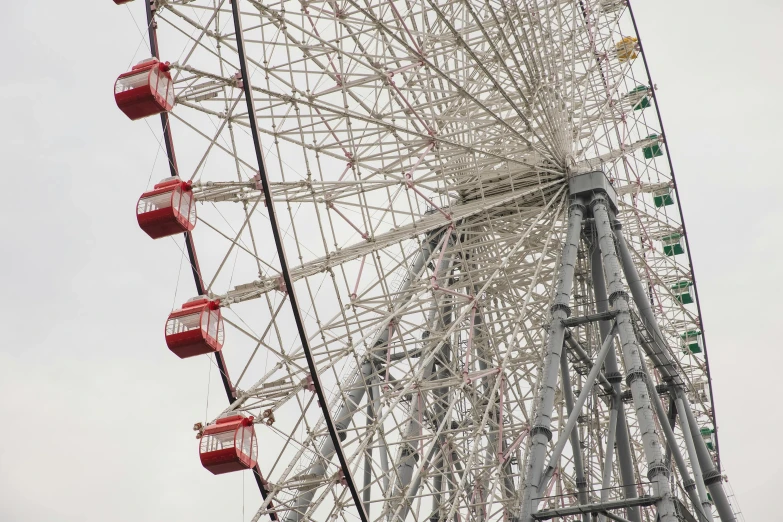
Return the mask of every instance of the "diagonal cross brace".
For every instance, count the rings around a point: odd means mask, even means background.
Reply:
[[[258,129],[252,89],[245,52],[239,0],[232,0],[231,5],[238,53],[244,93],[248,112],[248,121],[253,141],[261,184],[283,278],[289,293],[289,301],[294,319],[320,407],[341,468],[345,483],[348,488],[361,521],[369,522],[357,488],[352,477],[348,463],[340,442],[336,427],[328,408],[328,402],[322,388],[305,329],[302,315],[299,308],[276,214],[268,175],[262,151]]]
[[[167,158],[171,175],[175,177],[179,175],[175,153],[169,117],[168,112],[161,112],[160,116]],[[203,295],[205,291],[204,285],[195,249],[192,232],[184,232],[185,244],[198,296]],[[146,0],[145,5],[150,51],[153,57],[160,58],[159,53],[157,34],[157,24],[154,18],[155,14],[154,0]],[[222,352],[216,352],[215,361],[218,368],[223,386],[229,403],[233,403],[237,399],[235,389],[228,375],[226,364]],[[267,484],[260,471],[258,463],[253,469],[253,476],[263,499],[266,501],[268,495]],[[271,512],[270,519],[274,522],[278,520],[277,513]]]

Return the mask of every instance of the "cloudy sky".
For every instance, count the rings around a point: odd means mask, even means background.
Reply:
[[[217,376],[205,358],[179,362],[162,345],[162,323],[173,303],[181,255],[176,241],[156,242],[153,249],[132,216],[136,199],[160,168],[157,139],[145,122],[131,123],[114,107],[112,83],[145,42],[128,10],[107,0],[80,3],[42,0],[35,2],[4,2],[0,25],[4,69],[0,73],[2,179],[6,196],[0,211],[1,267],[6,290],[0,309],[0,521],[66,521],[246,520],[259,499],[251,477],[237,474],[216,479],[199,467],[191,424],[224,407]],[[783,427],[779,398],[783,353],[780,349],[780,268],[783,180],[779,155],[783,138],[783,105],[780,101],[783,3],[777,0],[739,2],[711,1],[640,0],[634,5],[661,106],[679,184],[701,298],[710,353],[723,463],[747,520],[777,520],[783,459],[778,448]],[[137,1],[129,6],[140,16],[144,6]]]

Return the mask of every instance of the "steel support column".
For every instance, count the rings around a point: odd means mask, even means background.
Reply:
[[[404,496],[406,491],[413,489],[411,482],[413,478],[417,462],[421,456],[417,448],[406,442],[402,445],[396,467],[394,491],[390,497]],[[430,310],[427,322],[428,329],[422,334],[422,345],[427,344],[432,331],[437,331],[451,323],[452,306],[448,300],[452,298],[446,294],[446,304],[440,305],[437,294],[432,296],[434,307]],[[410,408],[410,416],[404,437],[409,440],[419,440],[422,435],[424,411],[423,397],[418,393],[414,393]],[[432,276],[436,281],[451,270],[452,254],[441,255],[442,261],[436,265]],[[391,501],[391,512],[396,514],[394,520],[404,521],[410,506],[408,504],[396,505]],[[430,361],[427,367],[423,369],[422,381],[427,381],[433,374],[436,365],[435,361]],[[441,250],[445,251],[450,245],[449,238],[443,238]],[[435,412],[437,425],[441,425],[443,412]],[[420,365],[425,360],[430,360],[423,354],[426,350],[422,346],[422,356],[419,360]],[[443,349],[450,347],[450,343],[445,343]],[[419,475],[417,480],[421,480]]]
[[[710,522],[712,521],[712,508],[708,498],[701,469],[693,440],[693,434],[690,429],[690,424],[687,420],[687,416],[684,403],[681,398],[676,398],[676,404],[677,410],[681,420],[681,427],[685,441],[689,458],[695,479],[695,484],[704,514]]]
[[[579,413],[584,405],[594,386],[599,372],[608,353],[614,350],[614,336],[617,328],[613,328],[603,344],[586,379],[583,387],[577,399],[573,410],[569,416],[558,441],[553,450],[548,464],[544,471],[543,476],[538,487],[538,493],[541,494],[546,490],[546,487],[556,468],[560,457],[571,432],[575,427],[578,421]]]
[[[570,303],[574,277],[575,266],[580,239],[582,221],[586,210],[581,198],[571,202],[567,233],[563,247],[556,286],[556,293],[554,303],[550,310],[551,314],[541,384],[534,406],[534,415],[530,433],[531,447],[521,494],[521,504],[518,509],[521,522],[530,522],[537,506],[538,488],[543,470],[547,448],[552,437],[551,420],[560,366],[559,360],[563,351],[565,328],[562,321],[570,315]]]
[[[665,355],[669,353],[669,349],[655,318],[654,313],[648,299],[620,227],[615,232],[623,270],[644,326],[652,333],[654,342],[659,346],[657,352]],[[721,474],[717,471],[703,440],[700,436],[695,436],[693,440],[704,480],[714,501],[722,522],[735,522],[736,520],[722,485]],[[675,393],[682,398],[692,434],[697,435],[699,431],[687,397],[682,390],[677,389]],[[673,364],[667,364],[662,370],[666,376],[673,377]]]
[[[647,391],[646,374],[642,366],[641,355],[630,314],[629,299],[621,279],[621,268],[612,231],[608,204],[605,195],[598,193],[592,197],[591,206],[600,248],[610,304],[618,313],[616,318],[626,371],[626,381],[631,391],[648,467],[648,478],[653,484],[654,492],[660,499],[655,503],[661,522],[676,522],[677,518],[668,479],[669,471],[666,467],[658,434],[656,429],[651,401]]]
[[[619,400],[613,402],[612,407],[617,409],[617,427],[616,437],[618,461],[620,472],[620,480],[625,498],[630,499],[636,498],[637,492],[635,485],[636,481],[633,465],[632,452],[625,413],[622,402],[619,398],[621,393],[621,376],[616,354],[612,352],[607,357],[605,364],[607,378],[611,377],[611,381],[613,388],[613,395]],[[590,257],[591,275],[597,312],[602,313],[608,312],[609,308],[600,249],[596,238],[594,238],[590,250]],[[641,516],[639,508],[634,506],[626,508],[626,517],[632,522],[641,522]],[[600,321],[599,326],[602,341],[609,335],[610,321]]]
[[[378,417],[377,411],[375,409],[375,402],[374,398],[375,390],[374,386],[369,386],[366,413],[367,417],[365,427],[365,432],[368,439],[368,443],[365,452],[363,475],[362,499],[365,512],[369,518],[370,514],[370,508],[372,476],[372,448],[374,436],[373,424]]]
[[[432,254],[434,237],[428,236],[424,242],[422,250],[415,260],[410,272],[399,292],[400,296],[399,301],[395,306],[396,310],[411,298],[405,295],[413,281],[420,278]],[[335,415],[335,423],[338,429],[344,431],[349,425],[365,394],[366,386],[362,384],[351,390]],[[320,450],[320,454],[316,461],[309,467],[307,474],[311,476],[322,477],[326,474],[326,464],[335,456],[335,446],[331,437],[324,442]],[[293,507],[285,518],[285,522],[299,522],[303,519],[309,505],[316,491],[315,488],[304,492],[298,496]],[[362,363],[353,380],[358,383],[366,383],[376,372],[376,366],[371,357],[367,357]],[[370,346],[376,349],[382,346],[386,346],[389,340],[389,331],[383,323]],[[382,464],[387,457],[384,449],[381,454]],[[376,391],[380,388],[374,384]],[[377,397],[379,402],[380,392]]]
[[[700,521],[705,522],[713,520],[706,515],[698,512],[701,510],[699,497],[696,491],[696,485],[688,468],[677,443],[673,429],[673,424],[664,407],[651,376],[645,364],[644,368],[647,375],[648,390],[665,436],[667,443],[667,456],[673,456],[677,467],[679,471],[683,486]],[[671,404],[673,405],[675,401],[671,398]]]
[[[681,390],[677,390],[678,398],[681,398],[685,407],[685,411],[697,455],[697,459],[701,467],[703,479],[705,484],[709,490],[714,502],[720,518],[721,522],[736,522],[736,518],[727,497],[722,485],[722,476],[715,466],[705,443],[700,434],[698,425],[685,395]]]
[[[585,476],[582,447],[578,429],[572,429],[570,436],[570,441],[572,449],[574,467],[578,502],[583,505],[588,504],[587,483]],[[564,356],[560,358],[562,385],[567,413],[570,417],[574,409],[574,400],[573,391],[569,377],[568,358]],[[582,522],[590,522],[590,518],[588,514],[582,514]]]
[[[618,408],[615,403],[622,402],[619,396],[613,396],[611,399],[611,405],[610,418],[606,448],[602,473],[601,502],[606,502],[610,491],[616,433],[617,429]],[[605,519],[603,515],[598,518],[603,522]]]

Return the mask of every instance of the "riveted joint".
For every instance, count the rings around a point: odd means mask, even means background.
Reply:
[[[565,312],[567,317],[570,317],[571,313],[571,310],[569,306],[565,304],[559,303],[554,303],[550,308],[550,312],[553,313],[557,311],[561,310]]]
[[[590,202],[591,209],[598,205],[604,205],[606,206],[608,204],[607,199],[604,195],[600,193],[595,193],[597,194],[594,194],[592,199]]]
[[[611,293],[608,298],[610,305],[614,305],[615,301],[619,298],[623,298],[627,301],[629,301],[629,298],[628,293],[622,290],[621,290]]]
[[[668,478],[670,474],[670,471],[664,462],[653,462],[650,466],[647,474],[648,480],[652,481],[656,476],[662,475]]]
[[[576,480],[576,485],[577,489],[585,489],[587,485],[587,480],[583,479],[579,480]]]
[[[617,372],[610,372],[605,375],[608,382],[613,384],[622,382],[622,375],[621,373],[616,371]]]
[[[551,430],[547,427],[542,425],[538,425],[531,428],[530,433],[531,438],[538,434],[542,434],[546,436],[548,442],[552,440],[552,434]]]
[[[577,200],[572,201],[569,207],[569,211],[572,213],[578,210],[583,214],[586,213],[587,209],[585,205],[583,204],[582,200],[577,199]]]
[[[695,489],[696,485],[695,481],[691,478],[688,478],[683,481],[683,486],[686,491],[691,491]]]
[[[626,377],[626,385],[630,387],[635,381],[640,380],[646,382],[647,376],[645,372],[639,369],[633,370],[628,373]]]
[[[722,477],[721,473],[714,469],[707,472],[702,475],[705,486],[708,486],[713,484],[722,482],[723,477]]]

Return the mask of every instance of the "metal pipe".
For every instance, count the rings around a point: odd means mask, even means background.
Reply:
[[[677,418],[675,402],[671,399],[669,402],[669,409],[667,417],[669,425],[672,431],[676,426],[676,418]],[[670,464],[672,456],[672,451],[670,445],[667,445],[665,457],[668,466]],[[659,417],[663,418],[660,413],[658,413]],[[642,344],[644,345],[644,341]]]
[[[522,522],[528,522],[532,520],[531,514],[536,510],[537,503],[532,500],[538,496],[538,488],[543,470],[545,455],[552,437],[550,426],[559,372],[559,359],[562,355],[565,328],[561,321],[570,315],[570,303],[583,217],[586,210],[581,199],[576,198],[570,205],[570,212],[566,237],[562,252],[554,303],[550,310],[551,318],[541,384],[535,404],[537,404],[530,433],[531,444],[525,480],[521,484],[523,490],[520,495],[521,503],[517,508],[520,513]]]
[[[697,459],[701,467],[704,484],[708,488],[720,518],[721,522],[736,522],[736,518],[727,497],[722,485],[722,474],[716,469],[705,443],[701,436],[697,422],[688,402],[687,396],[681,390],[677,390],[678,398],[682,399],[685,407],[685,411],[697,455]]]
[[[588,368],[592,368],[593,363],[587,353],[581,345],[578,340],[576,340],[569,330],[566,330],[566,334],[565,339],[569,349],[573,352],[582,364],[585,364]],[[606,377],[605,372],[601,371],[598,375],[598,380],[606,393],[613,394],[613,386]],[[605,340],[605,337],[602,342]]]
[[[425,269],[425,265],[430,257],[436,235],[431,233],[423,243],[422,251],[415,260],[408,276],[403,283],[399,293],[400,297],[395,310],[409,300],[411,296],[406,296],[406,291],[411,285],[414,279],[418,279]],[[336,422],[341,430],[345,430],[350,423],[361,402],[365,392],[366,386],[360,385],[348,392],[346,399],[340,406],[335,416]],[[335,448],[333,440],[329,438],[324,443],[320,450],[320,455],[307,471],[307,475],[324,476],[326,472],[325,463],[330,461],[335,455]],[[300,493],[294,505],[285,518],[286,522],[299,522],[303,519],[309,505],[315,493],[315,489]],[[365,383],[375,372],[374,363],[369,360],[365,360],[352,379],[357,383]],[[388,344],[389,338],[389,330],[382,324],[371,345],[376,348]],[[381,467],[386,463],[386,485],[384,492],[388,491],[388,456],[385,447],[381,454]]]
[[[363,483],[362,498],[365,511],[368,517],[370,516],[371,482],[372,482],[372,446],[374,433],[372,427],[377,416],[374,410],[374,390],[372,386],[368,389],[368,398],[366,410],[367,417],[366,422],[365,432],[368,439],[368,443],[365,452],[363,476]]]
[[[396,470],[397,480],[391,498],[395,498],[411,488],[411,482],[419,456],[419,450],[407,442],[402,444]],[[447,302],[442,306],[438,301],[437,296],[433,297],[434,307],[430,310],[427,320],[428,329],[422,335],[422,343],[426,343],[433,330],[439,330],[443,326],[451,323],[451,315],[453,307],[449,301],[450,297],[446,295]],[[422,435],[422,422],[424,414],[424,402],[420,392],[414,394],[410,409],[410,416],[404,438],[408,440],[419,440]],[[448,237],[444,237],[441,248],[441,253],[432,276],[432,281],[437,281],[439,277],[449,272],[453,259],[452,253],[444,255],[450,242]],[[422,376],[422,381],[426,381],[432,376],[436,363],[432,360],[424,370]],[[409,508],[407,504],[401,507],[391,502],[393,512],[401,511],[400,520],[405,520]],[[425,466],[427,461],[419,466],[420,471]],[[451,345],[444,345],[442,350],[446,350]],[[422,357],[421,361],[430,359]],[[421,480],[419,472],[417,480]],[[438,424],[443,419],[437,419]],[[450,226],[448,233],[452,230]]]
[[[656,364],[666,377],[673,377],[676,371],[673,364],[668,355],[668,346],[659,327],[650,302],[622,233],[622,226],[618,223],[614,223],[615,235],[617,248],[624,275],[643,324],[652,337],[658,349],[655,354]],[[661,357],[666,358],[660,361]]]
[[[552,509],[544,510],[533,515],[534,520],[545,520],[558,517],[562,517],[585,513],[598,513],[616,509],[631,507],[642,507],[654,505],[662,499],[660,497],[650,496],[644,496],[633,499],[621,499],[613,500],[603,503],[596,503],[584,505],[578,505]]]
[[[383,433],[379,434],[379,448],[382,478],[381,483],[384,497],[387,493],[389,485],[389,474],[388,451]],[[378,376],[375,376],[372,381],[372,389],[374,406],[374,410],[378,418],[381,418],[382,409],[380,388]]]
[[[437,452],[442,457],[441,445],[435,442],[432,446],[424,459],[423,466],[419,468],[408,488],[402,491],[403,497],[395,509],[388,512],[391,516],[390,520],[397,522],[403,522],[407,516],[408,509],[412,502],[413,497],[416,495],[422,479],[420,471],[423,467],[429,467],[428,464]]]
[[[580,504],[588,504],[587,483],[584,468],[583,457],[580,438],[578,429],[573,429],[570,435],[577,490],[577,497]],[[568,361],[566,357],[561,357],[561,376],[563,387],[563,393],[567,412],[569,417],[574,410],[574,402],[573,391],[569,377]],[[588,514],[582,514],[582,522],[590,522]]]
[[[598,354],[591,370],[587,377],[582,389],[560,437],[552,453],[548,464],[538,487],[539,494],[544,490],[555,469],[570,434],[577,422],[582,408],[588,397],[592,392],[592,388],[601,367],[609,351],[613,350],[613,346],[615,327],[610,332],[603,344]]]
[[[648,479],[653,483],[654,491],[661,499],[655,504],[661,522],[676,522],[677,518],[668,479],[669,472],[664,463],[659,437],[655,425],[653,412],[646,382],[646,375],[642,367],[640,351],[630,314],[629,299],[620,277],[621,269],[611,225],[608,204],[604,195],[599,193],[593,196],[591,206],[603,262],[604,275],[606,279],[609,302],[618,313],[616,320],[624,359],[627,383],[631,390],[648,469]]]
[[[171,176],[179,176],[169,116],[168,112],[161,112],[160,118],[169,169]],[[185,232],[184,236],[186,249],[196,289],[197,295],[205,294],[204,285],[196,252],[194,240],[191,232]],[[154,0],[145,0],[145,5],[150,51],[153,57],[160,59],[157,35],[157,23],[154,19]],[[227,366],[222,352],[217,352],[214,357],[228,402],[231,404],[237,399],[235,390],[228,374]],[[268,495],[267,484],[258,464],[253,469],[253,476],[264,501],[266,501]],[[270,512],[270,519],[275,522],[279,519],[275,512]]]
[[[673,456],[685,489],[693,507],[696,511],[700,521],[707,522],[707,515],[701,512],[700,500],[695,488],[695,483],[688,468],[677,443],[673,429],[673,424],[667,415],[659,395],[655,389],[654,383],[647,367],[643,364],[643,368],[647,376],[648,390],[665,436],[667,443],[667,454],[669,457]],[[675,400],[671,400],[671,404],[674,405]]]
[[[624,408],[620,400],[612,405],[617,408],[618,417],[616,438],[618,463],[620,471],[620,482],[626,499],[636,498],[637,494],[633,460]],[[596,308],[599,313],[606,313],[609,309],[609,303],[607,295],[600,249],[597,240],[594,238],[590,250],[590,264]],[[605,364],[605,372],[612,377],[613,396],[619,397],[621,392],[621,376],[616,354],[612,352],[607,357]],[[626,517],[632,522],[641,522],[641,514],[638,507],[628,507],[626,511]],[[609,321],[599,321],[599,327],[602,342],[608,335],[610,327]]]
[[[594,322],[607,322],[613,319],[617,315],[615,311],[607,311],[594,314],[590,314],[579,317],[571,317],[563,321],[566,327],[572,327]]]
[[[439,453],[439,455],[435,462],[435,467],[437,471],[434,478],[433,488],[434,492],[433,499],[433,510],[430,518],[430,522],[438,522],[440,518],[441,495],[443,480],[443,475],[444,461],[442,453]]]
[[[602,513],[602,515],[612,520],[619,522],[629,522],[628,520],[619,516],[615,515],[608,511],[606,511]]]
[[[668,347],[656,320],[652,309],[647,299],[637,270],[634,264],[628,247],[619,227],[615,233],[618,249],[622,263],[622,268],[644,325],[653,335],[653,340],[658,346],[657,354],[668,357]],[[709,490],[719,515],[722,522],[736,522],[735,517],[723,488],[720,472],[716,468],[702,438],[698,437],[692,437],[705,484]],[[699,433],[698,427],[687,397],[680,388],[676,388],[677,398],[682,398],[692,434]],[[664,375],[670,378],[678,377],[672,361],[664,361],[661,370]]]
[[[614,405],[615,402],[621,402],[620,398],[616,396],[612,398],[612,408],[610,412],[610,421],[609,425],[606,449],[604,461],[601,496],[601,502],[605,502],[608,500],[609,490],[611,482],[614,448],[617,425],[618,409]],[[602,515],[599,519],[604,520]]]
[[[712,522],[712,509],[707,494],[701,470],[695,448],[692,434],[685,410],[684,404],[681,398],[677,398],[676,401],[677,410],[681,420],[681,427],[694,476],[696,487],[701,504],[702,510],[709,521]]]

